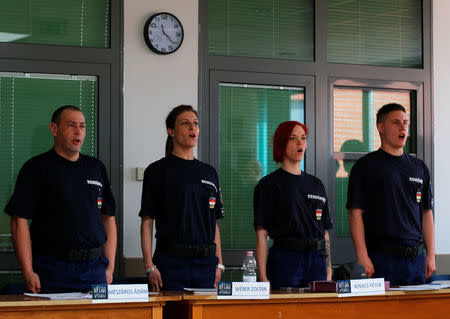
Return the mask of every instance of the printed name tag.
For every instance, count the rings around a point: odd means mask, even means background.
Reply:
[[[385,294],[385,289],[384,278],[373,278],[369,279],[342,280],[337,281],[338,285],[338,296],[341,297],[357,296],[374,295],[381,295]]]
[[[219,282],[217,286],[217,298],[220,299],[269,299],[270,293],[270,282]]]
[[[146,302],[149,300],[148,293],[148,284],[131,284],[129,285],[92,285],[92,303],[117,302]]]

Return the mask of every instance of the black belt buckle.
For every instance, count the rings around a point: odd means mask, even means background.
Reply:
[[[405,257],[416,257],[418,255],[419,247],[420,246],[409,246],[405,248]]]
[[[198,258],[202,257],[206,257],[211,256],[215,254],[215,248],[213,253],[213,246],[192,246],[193,255],[195,256],[192,256]]]
[[[215,255],[216,246],[215,244],[199,246],[195,245],[190,245],[167,242],[162,240],[157,240],[157,250],[160,250],[162,252],[172,254],[176,256],[183,257],[191,257],[198,258],[211,256]]]
[[[195,258],[204,257],[205,255],[205,251],[204,247],[198,246],[193,246],[189,248],[192,250],[193,256]]]
[[[95,258],[101,255],[101,247],[97,248],[91,249],[88,250],[74,249],[68,251],[66,258],[67,261],[74,262],[87,261],[91,259]]]
[[[310,246],[310,250],[313,251],[319,251],[323,249],[324,247],[324,240],[322,239],[318,239],[320,240],[312,240],[312,245]]]
[[[85,250],[69,250],[68,253],[67,258],[71,261],[85,260],[87,256],[87,251]]]

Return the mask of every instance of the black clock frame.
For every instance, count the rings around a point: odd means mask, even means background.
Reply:
[[[183,26],[181,22],[175,15],[168,12],[159,12],[150,16],[145,23],[143,31],[144,39],[148,48],[155,53],[162,55],[167,55],[176,52],[181,46],[183,42],[184,38],[184,30]],[[150,37],[148,31],[149,26],[152,20],[156,17],[164,14],[168,15],[176,20],[180,26],[181,30],[181,40],[179,45],[175,50],[168,52],[162,52],[158,50],[158,49],[154,47],[150,40]]]

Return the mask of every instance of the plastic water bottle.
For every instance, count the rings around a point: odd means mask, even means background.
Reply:
[[[255,257],[253,255],[253,251],[247,251],[247,255],[244,259],[242,268],[243,270],[243,281],[246,282],[256,282],[257,280],[257,272],[256,274],[257,265]]]

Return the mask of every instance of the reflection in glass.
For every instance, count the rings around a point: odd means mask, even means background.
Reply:
[[[408,118],[411,118],[410,91],[388,91],[364,89],[340,88],[334,88],[333,93],[334,125],[334,152],[368,152],[373,151],[379,148],[381,143],[376,126],[376,113],[384,104],[391,103],[397,103],[403,105],[407,112]],[[410,138],[409,137],[404,151],[413,152]],[[415,130],[415,123],[410,121],[410,135],[414,134]],[[346,150],[342,149],[347,142]],[[349,141],[355,141],[354,143]]]
[[[255,234],[253,226],[253,189],[259,179],[278,168],[272,158],[272,137],[279,123],[289,120],[296,120],[304,123],[304,88],[258,86],[229,84],[221,83],[220,88],[220,176],[226,214],[226,218],[221,221],[222,248],[229,249],[254,248]]]

